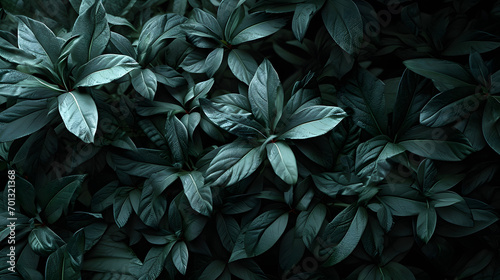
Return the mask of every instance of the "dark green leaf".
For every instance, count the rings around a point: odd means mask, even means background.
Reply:
[[[327,0],[322,10],[322,16],[324,24],[330,35],[341,48],[350,54],[357,52],[362,43],[363,37],[363,21],[357,6],[352,0]]]

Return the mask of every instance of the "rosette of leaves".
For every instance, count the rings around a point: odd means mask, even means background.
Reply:
[[[243,50],[237,48],[237,46],[243,44],[266,37],[276,32],[285,25],[286,21],[282,18],[277,18],[261,12],[253,13],[248,13],[248,8],[244,5],[244,1],[230,0],[223,0],[218,7],[216,16],[207,11],[197,8],[193,10],[191,19],[184,26],[186,34],[187,40],[199,49],[195,50],[186,57],[180,66],[185,70],[192,73],[205,73],[211,78],[220,67],[223,61],[225,49],[228,49],[227,62],[233,74],[240,80],[248,85],[253,76],[258,66],[251,54]]]
[[[247,97],[243,94],[227,94],[209,99],[200,99],[203,111],[212,122],[223,129],[239,137],[235,142],[220,147],[218,153],[213,159],[206,173],[212,185],[231,185],[251,175],[260,165],[264,159],[263,154],[266,150],[267,157],[276,175],[289,184],[295,184],[298,179],[298,170],[294,153],[286,140],[311,138],[322,135],[333,129],[346,115],[340,107],[319,105],[320,100],[309,91],[296,91],[285,104],[283,90],[277,73],[269,61],[265,59],[258,68],[250,83]]]
[[[70,36],[66,39],[57,36],[46,26],[42,23],[23,16],[18,17],[18,40],[11,34],[2,32],[2,58],[12,64],[10,68],[1,70],[0,86],[1,94],[12,100],[8,109],[0,114],[0,126],[4,132],[1,137],[1,141],[11,141],[32,134],[50,123],[59,123],[61,118],[68,131],[87,143],[93,142],[98,123],[97,107],[88,88],[104,85],[122,77],[140,66],[131,56],[116,54],[102,54],[110,39],[110,31],[102,4],[98,0],[91,4],[84,1],[80,9],[80,14],[75,22]]]
[[[420,59],[408,60],[403,63],[412,71],[433,80],[435,86],[440,92],[429,100],[420,113],[420,123],[432,127],[439,127],[447,125],[451,125],[462,131],[472,144],[475,150],[482,150],[487,144],[500,155],[500,136],[497,129],[499,125],[498,117],[500,110],[498,93],[500,93],[500,70],[493,70],[482,58],[478,52],[472,51],[469,57],[469,64],[468,68],[452,61],[436,59]]]

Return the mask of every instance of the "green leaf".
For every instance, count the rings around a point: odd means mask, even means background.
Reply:
[[[279,250],[279,259],[280,267],[285,270],[292,268],[295,265],[301,260],[303,256],[305,251],[305,247],[301,237],[296,234],[295,228],[291,228],[281,239]]]
[[[479,105],[483,98],[473,93],[475,92],[475,88],[471,86],[460,87],[444,91],[433,97],[423,108],[420,115],[420,122],[425,125],[435,127],[443,126],[454,122],[458,122],[466,118],[471,111],[471,104],[475,104]]]
[[[74,47],[71,54],[72,58],[76,63],[76,65],[81,65],[102,54],[110,39],[110,29],[106,17],[106,13],[101,1],[94,1],[91,7],[86,7],[82,4],[80,10],[80,14],[73,25],[72,35],[80,35],[79,42]]]
[[[47,256],[58,249],[58,248],[66,243],[54,232],[50,228],[46,226],[41,226],[33,229],[30,233],[28,239],[30,246],[34,252],[42,256]]]
[[[353,210],[356,208],[346,208],[344,211],[351,213],[346,216],[340,214],[331,221],[327,226],[324,233],[327,237],[331,233],[332,236],[338,235],[340,232],[336,234],[331,232],[337,230],[346,231],[342,238],[337,244],[332,244],[330,236],[321,242],[325,243],[321,246],[328,246],[329,248],[325,247],[324,249],[329,256],[327,260],[322,264],[325,266],[332,266],[340,262],[349,256],[357,246],[362,236],[368,221],[368,215],[365,208],[359,206],[354,214]],[[339,225],[342,224],[342,229],[338,229],[335,225]]]
[[[90,94],[83,94],[76,91],[72,91],[63,94],[58,97],[58,104],[59,112],[67,129],[76,136],[86,143],[93,143],[95,134],[97,129],[98,119],[98,114],[96,105]]]
[[[336,43],[345,51],[350,54],[357,52],[362,43],[363,37],[363,20],[356,4],[351,0],[327,0],[322,10],[322,16],[324,24],[329,33]]]
[[[188,263],[189,252],[185,242],[181,241],[182,242],[177,242],[172,249],[172,259],[177,270],[183,275],[185,275]]]
[[[399,84],[397,97],[396,98],[393,114],[393,132],[396,134],[403,132],[407,130],[419,122],[419,115],[422,116],[423,112],[422,108],[429,99],[428,95],[426,94],[429,89],[429,82],[424,78],[408,70],[405,70]]]
[[[77,82],[74,87],[88,87],[105,84],[111,82],[124,76],[133,70],[139,67],[138,63],[132,58],[126,55],[104,54],[94,58],[82,66],[77,76]]]
[[[45,98],[41,100],[26,100],[18,103],[0,112],[0,129],[2,132],[0,135],[0,142],[11,141],[31,134],[39,130],[50,122],[53,117],[53,110],[51,110],[51,102]]]
[[[279,124],[280,131],[283,131],[279,138],[280,139],[305,139],[319,136],[324,134],[331,130],[341,122],[347,115],[340,107],[317,105],[304,108],[294,113],[287,120],[281,120],[281,124]]]
[[[200,280],[216,280],[224,271],[226,267],[226,263],[220,260],[215,260],[208,264],[207,266],[203,271],[199,279]]]
[[[489,97],[486,103],[483,116],[482,123],[482,129],[485,139],[489,146],[499,154],[500,154],[500,108],[500,98],[496,97]]]
[[[368,182],[378,182],[384,179],[390,171],[393,166],[387,161],[405,152],[405,148],[398,144],[391,143],[387,137],[382,135],[379,135],[358,146],[356,153],[356,162],[355,166],[358,176],[365,179]]]
[[[207,54],[194,51],[187,55],[180,66],[185,70],[191,73],[206,73],[208,77],[212,77],[219,68],[223,60],[224,56],[224,48],[216,48]]]
[[[184,192],[187,197],[192,208],[197,212],[208,217],[212,211],[212,193],[210,187],[204,184],[204,178],[202,173],[198,171],[192,171],[192,172],[179,175],[181,180],[184,188]]]
[[[116,189],[113,198],[113,209],[114,219],[117,226],[121,228],[126,224],[133,210],[131,199],[131,192],[135,189],[131,187],[120,187]]]
[[[356,76],[349,80],[349,83],[344,86],[341,90],[341,101],[354,110],[353,119],[357,125],[365,130],[374,136],[381,134],[387,134],[387,117],[385,109],[384,83],[366,70],[360,70]]]
[[[455,130],[447,128],[434,128],[434,129],[422,126],[415,126],[402,135],[399,144],[411,152],[421,156],[436,160],[453,161],[461,161],[474,151],[468,140],[459,132]]]
[[[195,20],[209,30],[214,36],[214,38],[222,39],[223,37],[223,33],[222,29],[217,20],[213,15],[205,11],[198,8],[194,8],[196,9],[193,9],[193,19]]]
[[[175,242],[171,242],[163,247],[154,247],[149,250],[145,258],[143,266],[141,268],[141,275],[139,280],[156,280],[163,270],[166,258],[174,246]]]
[[[245,97],[237,94],[226,94],[223,101],[230,99],[237,102],[232,104],[224,102],[218,102],[218,100],[214,99],[210,101],[206,99],[200,99],[200,104],[205,114],[214,124],[231,133],[241,137],[255,137],[263,134],[264,129],[261,124],[254,120],[250,112],[245,109],[240,103],[248,103]]]
[[[280,114],[283,104],[278,102],[284,98],[277,95],[283,94],[279,89],[281,86],[278,75],[276,71],[268,60],[266,59],[258,67],[249,85],[248,94],[248,99],[250,103],[253,115],[269,128],[274,128],[275,120],[280,117]]]
[[[228,59],[228,65],[234,75],[241,81],[248,85],[249,85],[256,72],[258,67],[257,63],[251,55],[247,52],[242,50],[235,49],[229,52]],[[230,0],[225,2],[231,2]]]
[[[232,251],[237,239],[240,232],[240,227],[237,221],[231,216],[227,215],[223,215],[219,213],[216,217],[217,231],[223,246],[227,251]]]
[[[282,180],[291,185],[297,183],[298,176],[297,163],[295,159],[295,155],[286,142],[280,141],[274,143],[270,143],[266,145],[267,152],[267,156],[275,173],[279,176]]]
[[[29,75],[19,71],[11,69],[0,69],[0,96],[11,97],[20,97],[28,99],[42,99],[56,96],[64,91],[57,86],[47,82],[32,75]]]
[[[415,200],[411,198],[402,197],[394,196],[383,196],[379,198],[381,202],[388,206],[391,210],[393,215],[398,216],[412,216],[417,215],[426,209],[426,205],[424,202]]]
[[[195,112],[188,114],[184,115],[181,119],[181,121],[187,129],[188,133],[190,139],[194,139],[193,135],[195,130],[198,126],[201,120],[201,116],[200,113],[196,112]]]
[[[487,86],[489,82],[490,76],[489,78],[490,73],[487,67],[487,66],[479,53],[475,51],[471,51],[471,53],[469,57],[469,64],[471,73],[476,80],[478,82],[482,85]]]
[[[274,209],[263,213],[253,220],[246,231],[244,243],[246,252],[250,256],[257,256],[269,250],[279,239],[283,233],[288,222],[288,213],[277,209]]]
[[[46,25],[42,23],[24,16],[19,16],[18,41],[19,49],[23,50],[37,58],[42,59],[44,66],[50,69],[54,68],[58,62],[59,52],[63,44],[63,40],[57,37]]]
[[[285,26],[286,22],[283,18],[274,18],[264,13],[254,13],[246,16],[231,34],[230,38],[227,38],[229,43],[233,45],[238,45],[247,42],[259,39],[270,35],[276,32],[284,26]]]
[[[157,79],[155,73],[149,69],[135,69],[130,73],[132,77],[132,84],[135,90],[144,97],[150,100],[153,100],[157,89]]]
[[[436,227],[437,221],[437,215],[435,210],[434,207],[427,207],[426,209],[418,214],[416,229],[418,237],[422,239],[425,243],[428,243],[434,233]]]
[[[72,175],[52,181],[42,188],[38,189],[37,194],[38,201],[43,211],[43,215],[47,220],[47,222],[51,224],[57,221],[62,216],[63,212],[67,215],[68,209],[74,202],[85,177],[85,175]]]
[[[162,194],[164,190],[176,180],[179,176],[175,170],[171,169],[166,169],[161,171],[160,171],[153,174],[145,181],[141,196],[139,207],[139,216],[144,223],[149,226],[156,227],[165,214],[167,209],[167,200]]]
[[[475,82],[469,72],[461,65],[450,61],[431,58],[422,58],[416,59],[407,60],[403,62],[406,67],[412,71],[427,78],[432,79],[438,89],[442,91],[452,89],[458,87],[474,86]]]
[[[309,24],[312,18],[316,13],[323,5],[326,2],[323,0],[316,0],[314,1],[301,3],[297,4],[294,13],[292,23],[292,30],[296,39],[302,42],[309,26]]]
[[[244,141],[237,141],[223,146],[211,162],[210,166],[206,172],[207,176],[207,181],[211,182],[212,185],[225,185],[223,186],[231,185],[244,179],[252,174],[260,165],[263,159],[262,158],[259,147],[255,147],[249,143]]]
[[[149,64],[154,59],[167,43],[166,40],[180,37],[183,32],[182,25],[187,19],[181,15],[169,13],[167,14],[158,15],[153,17],[144,24],[143,28],[138,40],[137,51],[137,61],[144,66]]]
[[[188,133],[187,129],[181,121],[174,115],[167,117],[165,124],[165,136],[169,145],[174,161],[183,163],[187,159],[188,149]]]
[[[311,248],[311,247],[319,232],[322,226],[325,219],[327,210],[324,204],[319,203],[305,211],[303,211],[298,215],[296,223],[296,229],[297,235],[301,237],[306,247]]]

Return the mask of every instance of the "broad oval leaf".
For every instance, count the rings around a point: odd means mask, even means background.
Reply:
[[[241,81],[248,85],[249,85],[258,67],[257,63],[252,56],[245,51],[236,49],[234,49],[229,53],[228,58],[228,65],[234,75]],[[229,0],[225,2],[230,2]]]
[[[58,104],[59,112],[67,129],[76,136],[86,143],[90,143],[94,142],[94,137],[97,129],[98,119],[98,114],[95,102],[89,94],[83,94],[76,91],[72,91],[63,94],[58,97]]]
[[[186,243],[183,241],[181,241],[176,243],[172,249],[172,259],[177,270],[183,275],[185,275],[187,268],[188,263],[189,253]]]
[[[251,175],[260,165],[263,159],[262,158],[259,147],[256,147],[244,141],[236,141],[222,147],[211,162],[210,166],[206,172],[207,176],[207,181],[214,185],[222,185],[224,186],[231,185]]]
[[[352,54],[358,51],[363,39],[363,20],[356,4],[351,0],[327,0],[322,10],[322,16],[324,24],[330,35],[339,46],[348,53]]]
[[[252,13],[254,14],[247,15],[235,29],[232,33],[231,38],[227,38],[229,43],[233,45],[238,45],[247,42],[259,39],[270,35],[276,32],[284,26],[285,26],[286,22],[283,18],[274,18],[264,13]]]
[[[188,199],[189,203],[194,210],[202,215],[209,216],[212,211],[212,193],[210,187],[204,184],[204,178],[202,173],[198,171],[193,171],[188,173],[182,174],[180,176],[184,189],[184,193]]]
[[[131,77],[132,75],[132,84],[135,90],[144,97],[150,100],[153,100],[157,89],[157,79],[155,73],[149,69],[136,69],[130,72]]]
[[[278,141],[278,142],[270,143],[266,144],[267,156],[275,173],[284,181],[288,184],[296,184],[298,177],[298,172],[296,160],[293,152],[286,142]]]

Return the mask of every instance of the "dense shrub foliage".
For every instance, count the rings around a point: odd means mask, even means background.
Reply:
[[[0,169],[2,173],[0,279],[416,279],[500,279],[500,252],[498,215],[500,207],[500,1],[430,1],[364,0],[69,0],[30,1],[2,0],[0,31]],[[15,248],[15,269],[9,261],[13,244]],[[14,216],[16,228],[9,227]]]

